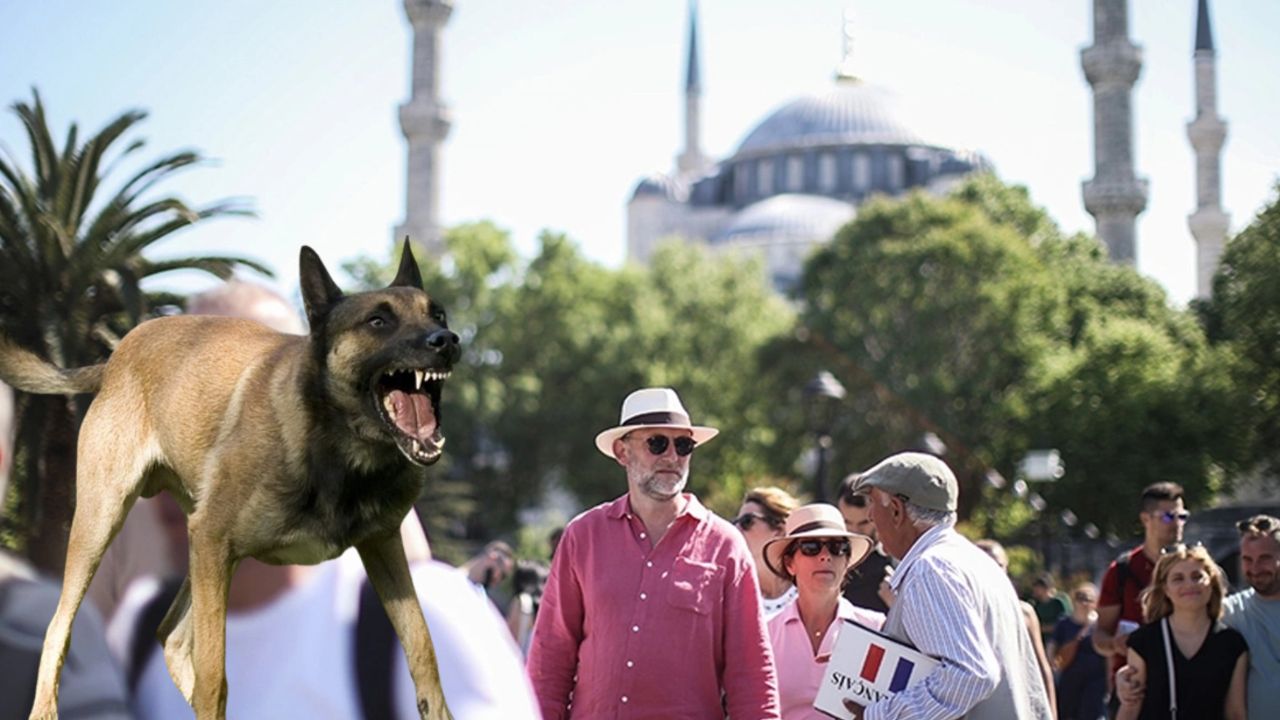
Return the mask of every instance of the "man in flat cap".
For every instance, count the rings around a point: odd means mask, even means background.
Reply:
[[[583,513],[568,523],[557,548],[533,632],[527,667],[544,720],[579,718],[731,718],[738,720],[778,720],[778,689],[772,653],[764,624],[754,563],[746,542],[735,527],[707,510],[685,487],[694,450],[717,435],[717,429],[694,425],[674,389],[646,388],[631,393],[623,403],[619,424],[596,435],[596,448],[626,470],[627,493]]]
[[[1016,593],[1001,569],[975,545],[954,530],[959,486],[950,468],[937,457],[920,453],[902,453],[889,457],[861,475],[856,491],[867,494],[872,518],[884,548],[901,562],[889,582],[898,599],[890,609],[883,632],[941,661],[925,679],[888,698],[863,708],[847,704],[857,719],[882,720],[889,718],[995,720],[1050,720],[1053,716]]]

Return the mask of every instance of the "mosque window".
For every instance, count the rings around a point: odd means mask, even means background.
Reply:
[[[786,182],[786,189],[790,192],[800,192],[803,188],[804,158],[800,155],[793,155],[788,157],[787,161]]]
[[[871,181],[871,169],[870,158],[866,152],[855,152],[852,158],[853,166],[853,180],[855,193],[865,193],[870,189]]]
[[[774,166],[772,160],[768,159],[763,159],[759,161],[757,168],[758,175],[757,182],[757,188],[759,196],[769,196],[773,194],[773,179]]]
[[[888,156],[887,161],[889,191],[895,191],[899,190],[903,188],[904,164],[902,155],[896,153]]]
[[[826,193],[835,192],[837,175],[836,170],[836,159],[832,152],[828,151],[822,153],[819,157],[819,191]]]

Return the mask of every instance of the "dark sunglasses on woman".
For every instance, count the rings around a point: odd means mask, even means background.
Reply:
[[[683,457],[691,454],[696,446],[696,441],[690,436],[678,436],[673,439],[664,435],[651,435],[645,441],[651,454],[655,456],[660,456],[664,454],[670,445],[674,445],[676,455]]]
[[[849,556],[851,552],[851,543],[846,537],[841,539],[815,540],[799,540],[792,546],[793,550],[797,549],[802,554],[809,557],[817,557],[821,552],[825,546],[833,557]]]
[[[731,520],[731,523],[744,532],[749,531],[757,521],[763,522],[767,524],[771,527],[775,527],[774,523],[771,523],[767,517],[761,515],[750,513],[745,513]]]

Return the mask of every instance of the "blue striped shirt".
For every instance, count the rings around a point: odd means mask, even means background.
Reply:
[[[924,680],[888,699],[867,707],[866,720],[912,719],[917,720],[950,720],[963,717],[973,720],[1051,720],[1052,714],[1029,634],[1025,627],[1019,601],[1007,577],[998,565],[948,524],[928,529],[912,546],[889,582],[898,595],[885,624],[884,632],[914,645],[921,651],[940,660],[940,665]]]

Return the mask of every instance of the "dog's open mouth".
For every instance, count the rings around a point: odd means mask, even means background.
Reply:
[[[440,428],[440,400],[443,383],[450,376],[450,371],[420,368],[386,370],[380,374],[374,385],[376,403],[383,420],[390,430],[401,451],[413,462],[424,465],[434,463],[442,455],[445,439]]]

